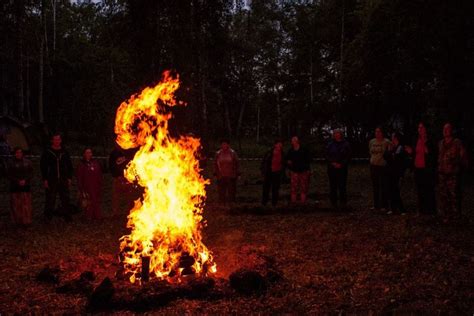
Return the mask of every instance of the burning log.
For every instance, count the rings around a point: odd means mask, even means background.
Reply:
[[[195,274],[195,270],[194,270],[193,266],[195,263],[195,259],[187,253],[183,253],[181,257],[180,256],[179,267],[182,268],[181,273],[182,276],[192,275]]]
[[[172,283],[167,280],[151,279],[147,282],[142,282],[140,286],[131,286],[127,280],[118,280],[113,283],[107,278],[90,294],[83,292],[79,293],[88,295],[89,299],[87,312],[94,312],[98,311],[109,312],[119,310],[127,310],[137,312],[147,312],[167,305],[177,300],[183,299],[202,300],[211,301],[209,300],[231,299],[237,295],[263,295],[271,285],[282,277],[273,267],[273,257],[265,258],[264,264],[253,269],[240,269],[231,274],[230,281],[226,279],[200,276],[196,274],[190,277],[180,278],[180,282]],[[183,267],[189,267],[194,262],[184,253],[179,261]],[[87,275],[83,273],[83,278]]]
[[[187,280],[183,283],[177,284],[172,284],[166,281],[154,280],[144,283],[140,287],[132,286],[129,283],[119,282],[114,286],[114,291],[112,294],[105,286],[105,290],[97,288],[89,299],[88,312],[101,311],[128,310],[136,312],[145,312],[168,305],[172,302],[181,299],[203,299],[210,300],[221,299],[224,297],[222,288],[216,288],[216,283],[214,279],[207,277],[199,277]],[[228,286],[227,282],[226,284],[221,286]],[[231,293],[227,290],[226,293]]]
[[[145,282],[149,281],[150,265],[150,257],[148,256],[142,256],[141,259],[142,263],[141,272],[141,280]]]

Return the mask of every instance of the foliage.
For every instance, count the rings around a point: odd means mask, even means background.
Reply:
[[[467,120],[473,107],[462,108],[474,97],[474,38],[470,0],[451,2],[437,0],[433,2],[390,0],[337,0],[331,1],[297,0],[248,1],[214,0],[171,1],[137,0],[70,1],[66,0],[8,0],[1,3],[0,34],[1,107],[3,112],[31,122],[45,123],[50,129],[60,129],[73,139],[83,143],[110,144],[113,137],[113,118],[116,107],[131,94],[159,79],[163,70],[170,68],[180,73],[183,83],[181,98],[188,103],[188,110],[175,113],[181,131],[198,133],[206,143],[222,136],[234,138],[252,137],[258,142],[268,137],[318,134],[323,126],[345,125],[351,137],[365,140],[367,132],[378,123],[412,132],[417,120],[426,119],[437,129],[443,120],[452,120],[465,128],[464,134],[470,137],[474,134]]]

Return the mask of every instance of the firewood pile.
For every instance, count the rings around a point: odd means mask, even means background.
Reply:
[[[223,299],[230,299],[243,296],[260,296],[265,294],[267,289],[284,280],[282,273],[275,266],[276,261],[273,257],[261,256],[258,264],[250,268],[241,268],[231,273],[228,279],[224,278],[199,277],[191,275],[172,282],[161,280],[153,280],[139,284],[131,284],[119,269],[114,278],[105,277],[99,283],[94,271],[84,271],[77,278],[70,280],[61,280],[61,274],[67,274],[58,267],[52,267],[46,266],[37,273],[36,282],[53,285],[56,293],[66,295],[84,295],[87,299],[86,312],[127,310],[139,312],[145,312],[165,306],[172,302],[180,299],[201,300],[213,301]]]

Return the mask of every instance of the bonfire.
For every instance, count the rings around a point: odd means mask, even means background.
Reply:
[[[143,188],[143,196],[135,202],[129,214],[127,226],[131,233],[120,238],[121,263],[131,282],[142,282],[153,278],[171,281],[181,281],[186,275],[203,276],[217,272],[211,253],[203,243],[201,231],[205,223],[203,217],[203,207],[206,195],[205,186],[210,182],[202,177],[197,156],[201,145],[198,138],[189,136],[171,137],[167,125],[172,117],[171,108],[175,106],[186,106],[185,102],[176,102],[175,93],[180,86],[179,76],[166,71],[157,86],[146,88],[120,105],[117,111],[115,123],[116,142],[124,149],[137,149],[136,154],[125,170],[125,178],[130,182],[135,183]]]

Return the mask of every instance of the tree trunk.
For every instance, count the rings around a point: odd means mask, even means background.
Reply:
[[[6,91],[7,76],[6,72],[5,67],[4,65],[0,64],[1,74],[1,83],[0,88],[1,86],[2,90]],[[2,115],[7,115],[8,113],[8,107],[6,95],[5,93],[1,93],[2,109]]]
[[[26,61],[26,90],[25,107],[26,111],[25,116],[28,121],[31,121],[31,115],[30,98],[31,94],[30,85],[30,64],[28,51],[25,59]]]
[[[257,103],[257,116],[256,133],[256,143],[259,144],[260,142],[260,103]]]
[[[23,73],[22,52],[21,54],[22,49],[20,47],[20,51],[18,57],[17,73],[18,77],[17,86],[18,108],[18,118],[23,119],[25,115],[25,110],[24,89],[24,82]]]
[[[24,89],[23,66],[23,21],[24,5],[23,1],[18,1],[16,10],[17,42],[17,102],[18,102],[17,106],[18,112],[16,113],[19,118],[23,119],[25,110],[24,95]]]
[[[44,77],[44,40],[43,36],[41,36],[39,52],[39,72],[38,79],[39,77],[38,84],[38,119],[39,123],[44,123],[44,110],[43,99]]]
[[[314,87],[313,80],[313,71],[314,69],[313,64],[314,66],[313,59],[313,49],[312,45],[314,44],[311,44],[310,55],[310,72],[309,76],[310,82],[310,100],[311,108],[313,108],[314,102],[314,92],[313,85]]]
[[[343,73],[344,51],[345,29],[345,0],[342,0],[342,9],[341,28],[341,32],[340,51],[340,55],[339,76],[339,108],[337,112],[340,120],[340,113],[342,112],[343,92]]]
[[[57,2],[56,0],[52,0],[52,4],[53,22],[53,59],[54,59],[56,48],[56,6]]]
[[[203,28],[202,20],[199,13],[201,8],[201,1],[193,1],[191,6],[192,14],[192,28],[194,35],[194,39],[197,47],[196,52],[196,59],[197,65],[196,65],[199,84],[199,88],[200,112],[200,116],[202,121],[201,128],[201,136],[204,142],[207,142],[208,130],[208,111],[207,107],[206,86],[205,63],[205,59],[203,33],[204,33]]]
[[[202,65],[202,63],[200,68],[199,66],[200,72],[200,91],[201,107],[202,129],[201,134],[203,138],[207,141],[208,131],[208,116],[207,103],[205,87],[205,77],[203,74]]]
[[[114,83],[114,77],[115,79],[114,71],[113,62],[111,59],[110,64],[110,84],[113,85]]]
[[[231,138],[232,136],[232,125],[230,120],[230,116],[229,105],[227,102],[224,102],[224,114],[225,124],[227,131],[227,137]],[[219,100],[219,101],[222,105],[222,95]]]
[[[282,123],[281,110],[280,97],[279,92],[277,87],[275,85],[276,99],[277,118],[277,128],[278,136],[281,137],[282,135]]]
[[[38,93],[38,123],[45,123],[44,112],[44,67],[45,51],[47,51],[47,43],[46,20],[46,0],[41,0],[41,22],[40,41],[39,54],[39,58]]]
[[[239,111],[239,115],[236,130],[236,136],[238,140],[239,144],[239,148],[241,151],[241,132],[244,114],[245,112],[247,102],[245,101],[243,101]]]

